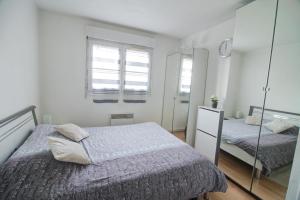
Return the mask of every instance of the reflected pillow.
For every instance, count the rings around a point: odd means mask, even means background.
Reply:
[[[69,162],[87,165],[92,163],[91,162],[91,161],[85,150],[82,145],[65,139],[53,137],[48,137],[48,145],[55,159],[59,161]]]
[[[78,142],[85,138],[89,136],[89,133],[84,130],[78,126],[70,123],[71,124],[67,124],[54,126],[54,129],[59,132],[59,133],[72,140]]]
[[[276,119],[271,122],[264,124],[265,127],[270,130],[274,133],[279,133],[289,129],[293,127],[294,127],[294,125],[290,123],[286,120],[280,119]]]
[[[256,125],[256,126],[260,125],[261,121],[261,118],[257,116],[247,116],[245,120],[245,123],[249,125]]]

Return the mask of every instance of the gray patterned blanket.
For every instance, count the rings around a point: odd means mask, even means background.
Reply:
[[[274,170],[292,163],[296,146],[299,129],[298,127],[291,128],[279,134],[275,134],[268,130],[264,127],[262,127],[262,133],[260,139],[258,152],[257,156],[258,160],[262,163],[263,167],[263,175],[270,175],[273,170]],[[222,133],[222,138],[224,141],[235,145],[242,149],[252,156],[255,156],[258,140],[259,126],[248,125],[243,122],[243,120],[225,120]]]
[[[223,123],[222,136],[222,140],[229,144],[234,144],[242,139],[252,138],[255,137],[257,138],[259,134],[259,128],[261,127],[254,125],[249,125],[245,123],[245,119],[232,119],[228,120],[224,120]],[[261,135],[269,135],[273,134],[272,131],[262,126],[261,133]]]
[[[259,146],[257,155],[257,159],[260,160],[263,166],[263,171],[262,171],[264,175],[270,175],[273,170],[277,169],[292,163],[293,162],[294,154],[296,146],[298,133],[297,135],[292,129],[288,131],[280,134],[262,135],[260,138]],[[242,139],[234,144],[239,147],[251,155],[255,156],[256,149],[258,142],[256,137],[251,137],[253,138]]]
[[[215,165],[196,152],[189,146],[179,140],[154,123],[144,123],[135,125],[97,128],[87,128],[90,134],[82,143],[91,157],[93,164],[86,166],[56,161],[47,147],[47,135],[56,134],[50,125],[39,125],[33,133],[8,161],[0,166],[0,199],[70,199],[81,200],[85,199],[116,200],[142,200],[146,199],[169,200],[180,200],[192,198],[207,192],[221,191],[225,192],[227,188],[226,180],[223,173],[218,170]]]

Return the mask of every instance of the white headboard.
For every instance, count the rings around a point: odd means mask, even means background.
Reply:
[[[1,120],[0,121],[0,153],[1,151],[0,158],[0,163],[2,163],[10,157],[20,145],[24,144],[23,143],[31,133],[37,124],[38,124],[35,112],[35,106],[30,106],[26,108],[5,118]]]
[[[281,119],[285,119],[296,126],[300,127],[300,114],[298,113],[294,113],[286,111],[277,110],[265,108],[264,111],[264,116],[263,118],[268,120]],[[250,117],[252,115],[257,115],[261,116],[262,110],[262,108],[257,106],[250,106],[249,113]]]

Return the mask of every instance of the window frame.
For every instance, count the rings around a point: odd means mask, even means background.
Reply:
[[[143,46],[112,41],[89,37],[86,37],[86,92],[86,96],[91,96],[115,94],[132,95],[151,95],[151,82],[152,84],[151,78],[153,58],[153,48]],[[119,53],[120,57],[119,66],[120,66],[119,71],[119,90],[96,90],[92,88],[92,60],[93,60],[92,55],[92,49],[94,44],[98,44],[100,45],[119,48]],[[126,62],[126,53],[127,49],[132,50],[140,50],[149,53],[148,79],[147,86],[147,91],[143,91],[125,90],[125,84]]]

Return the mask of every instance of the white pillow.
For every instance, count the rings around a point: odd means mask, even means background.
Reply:
[[[86,164],[91,164],[91,161],[89,157],[85,151],[82,145],[79,144],[65,139],[54,137],[48,137],[48,145],[55,159],[59,161],[69,162],[88,165]]]
[[[78,142],[85,138],[89,136],[89,133],[84,130],[78,126],[74,124],[63,124],[65,125],[60,125],[54,126],[54,129],[66,137],[74,141]]]
[[[291,124],[285,120],[281,119],[276,119],[271,122],[270,122],[263,125],[274,133],[279,133],[286,130],[291,128],[295,126],[292,124]]]
[[[261,118],[257,116],[247,116],[245,120],[245,123],[249,125],[260,125],[261,122]]]

